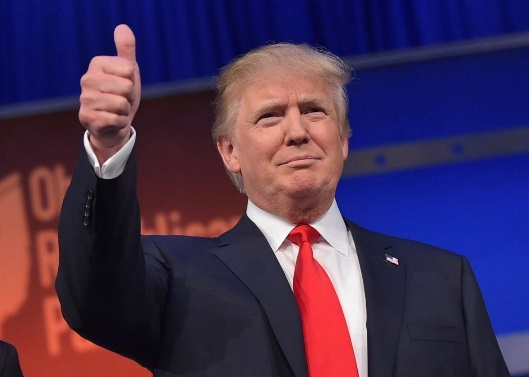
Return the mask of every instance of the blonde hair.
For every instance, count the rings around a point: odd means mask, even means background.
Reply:
[[[331,90],[333,103],[337,113],[341,137],[350,137],[351,131],[347,117],[348,103],[346,85],[351,79],[352,69],[338,57],[325,50],[313,48],[305,44],[278,43],[259,47],[236,59],[220,70],[216,85],[217,93],[215,101],[215,119],[212,129],[212,135],[215,143],[220,137],[232,137],[239,106],[239,99],[238,95],[256,79],[264,73],[268,73],[280,75],[286,72],[290,74],[310,76],[324,80]],[[227,170],[228,174],[240,192],[244,193],[244,185],[241,173],[233,173]]]

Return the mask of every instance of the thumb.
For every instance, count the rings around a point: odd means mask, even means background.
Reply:
[[[125,24],[121,24],[116,27],[114,31],[114,39],[117,52],[118,56],[126,59],[132,62],[136,61],[135,37],[131,29]]]

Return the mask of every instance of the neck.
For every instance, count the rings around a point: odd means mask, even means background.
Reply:
[[[256,206],[293,224],[309,224],[314,222],[324,215],[329,209],[333,203],[334,197],[327,198],[324,200],[320,198],[316,200],[314,197],[308,197],[306,198],[298,198],[288,201],[280,201],[272,203],[255,201],[251,197],[250,199]]]

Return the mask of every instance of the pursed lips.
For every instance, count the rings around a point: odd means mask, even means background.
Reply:
[[[298,165],[298,164],[302,165],[305,163],[309,163],[316,160],[320,160],[321,158],[316,156],[308,155],[304,155],[300,156],[296,156],[283,161],[277,165],[279,166],[291,164],[294,165]]]

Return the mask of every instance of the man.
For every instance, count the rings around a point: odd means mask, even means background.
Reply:
[[[217,238],[140,236],[139,211],[136,200],[135,131],[130,127],[140,99],[140,78],[135,56],[134,36],[129,28],[121,24],[114,33],[118,57],[95,57],[82,80],[80,119],[88,133],[63,206],[60,224],[60,264],[56,285],[65,318],[73,329],[96,343],[135,360],[153,371],[155,376],[358,376],[362,377],[417,376],[508,376],[477,284],[466,258],[430,246],[379,234],[361,228],[342,217],[333,198],[348,150],[347,100],[344,88],[350,77],[350,70],[339,58],[302,46],[282,44],[259,48],[225,67],[219,77],[216,116],[213,135],[225,166],[236,186],[249,197],[247,211],[234,228]]]
[[[23,377],[23,376],[19,362],[18,355],[15,347],[7,342],[0,341],[0,377]]]

